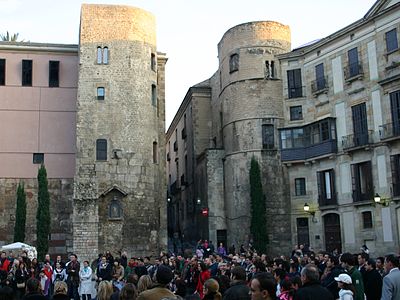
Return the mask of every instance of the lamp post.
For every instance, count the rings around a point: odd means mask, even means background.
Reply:
[[[311,215],[312,217],[312,221],[313,223],[317,223],[317,219],[315,217],[315,211],[310,211],[310,205],[309,207],[308,203],[305,203],[303,207],[304,212],[306,212],[306,213]]]

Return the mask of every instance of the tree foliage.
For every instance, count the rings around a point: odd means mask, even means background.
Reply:
[[[24,188],[24,184],[20,182],[17,189],[16,210],[15,218],[14,235],[14,242],[24,242],[25,238],[26,213],[26,194]]]
[[[18,42],[24,42],[24,39],[19,41],[18,41],[19,35],[19,33],[10,34],[7,30],[6,34],[0,34],[0,40],[3,41]]]
[[[48,185],[47,174],[45,166],[42,164],[38,172],[38,202],[36,220],[37,218],[37,245],[38,257],[39,261],[43,261],[46,253],[48,252],[48,240],[50,232],[50,225],[51,221],[50,216],[50,198],[48,190]]]
[[[250,231],[252,235],[255,249],[260,252],[265,253],[268,243],[268,239],[266,229],[266,204],[262,188],[260,172],[260,168],[257,160],[252,156],[250,171],[250,187],[251,209],[251,220]]]

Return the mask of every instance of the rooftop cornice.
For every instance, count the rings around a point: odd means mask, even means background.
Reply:
[[[74,53],[78,54],[78,50],[79,46],[75,44],[58,44],[44,43],[22,42],[14,42],[0,41],[0,50],[16,51],[20,51],[51,52],[70,53]]]

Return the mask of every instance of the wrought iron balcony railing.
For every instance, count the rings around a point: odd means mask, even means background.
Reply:
[[[327,76],[323,76],[325,77],[318,78],[315,80],[311,82],[311,89],[313,94],[317,94],[322,93],[328,90],[328,84]]]
[[[349,65],[344,68],[344,72],[345,78],[346,80],[350,80],[359,76],[362,76],[364,73],[362,64],[357,62]]]
[[[400,137],[400,123],[390,123],[382,125],[381,124],[379,131],[380,139],[383,140],[396,137]]]
[[[345,136],[342,137],[342,143],[343,149],[350,149],[359,147],[371,144],[373,143],[373,131],[368,131],[367,133],[359,134],[353,134]]]

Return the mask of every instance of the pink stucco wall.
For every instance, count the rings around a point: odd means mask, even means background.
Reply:
[[[76,107],[78,72],[78,58],[77,51],[72,53],[59,51],[54,52],[42,51],[31,51],[5,50],[0,47],[0,58],[6,59],[6,86],[0,86],[0,178],[36,178],[39,165],[33,164],[33,153],[44,153],[44,160],[49,178],[73,178],[75,170],[76,128]],[[33,59],[33,80],[32,87],[21,87],[21,71],[23,59]],[[49,60],[60,60],[59,87],[53,88],[48,87]]]

